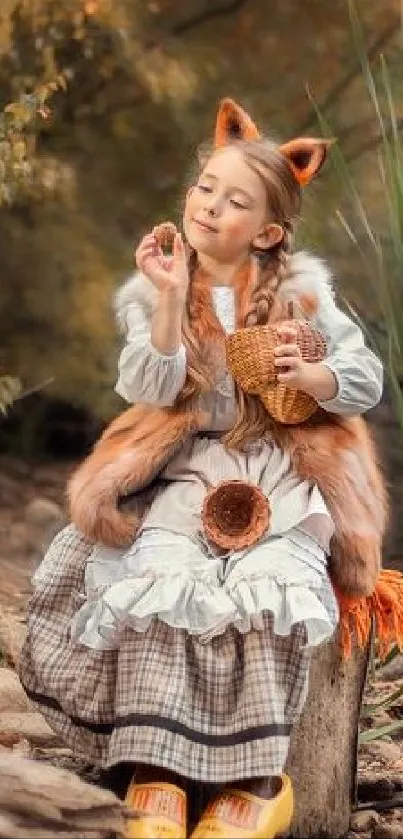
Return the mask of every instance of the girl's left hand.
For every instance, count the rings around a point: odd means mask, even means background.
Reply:
[[[334,373],[324,364],[320,362],[308,362],[303,360],[300,349],[297,343],[297,330],[289,326],[278,326],[278,333],[282,342],[274,350],[275,359],[274,364],[278,368],[277,381],[285,384],[295,390],[299,390],[313,397],[318,401],[332,400],[338,392],[338,383]]]
[[[277,375],[277,381],[288,385],[290,388],[307,392],[311,383],[311,375],[313,364],[303,360],[300,349],[296,341],[297,337],[297,331],[288,325],[283,327],[278,325],[278,333],[282,343],[277,346],[274,351],[275,358],[274,362],[275,366],[278,370]]]

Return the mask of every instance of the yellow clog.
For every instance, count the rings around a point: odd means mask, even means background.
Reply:
[[[128,809],[135,815],[129,816],[126,831],[126,839],[186,839],[187,831],[187,806],[186,793],[176,785],[164,782],[137,783],[131,782],[125,798],[125,803]]]
[[[281,790],[272,799],[264,799],[256,795],[236,789],[228,789],[224,791],[210,804],[192,833],[190,839],[237,839],[272,839],[285,835],[290,827],[294,808],[294,799],[291,779],[286,775],[281,775]]]

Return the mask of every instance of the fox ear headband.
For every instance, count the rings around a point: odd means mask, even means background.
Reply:
[[[301,187],[306,186],[317,174],[325,161],[329,147],[333,144],[334,140],[301,137],[293,139],[279,146],[278,150],[287,160],[295,178]],[[237,139],[250,140],[259,140],[261,135],[257,127],[248,114],[232,99],[227,98],[222,100],[217,113],[214,140],[214,147],[217,149],[228,144]]]

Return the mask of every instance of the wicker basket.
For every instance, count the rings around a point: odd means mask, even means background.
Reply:
[[[248,547],[259,539],[268,528],[271,514],[269,502],[260,489],[252,484],[239,480],[231,480],[222,482],[208,492],[204,500],[201,516],[205,534],[214,544],[221,548],[238,550]]]
[[[303,360],[314,363],[323,360],[326,354],[326,342],[321,332],[315,328],[305,320],[291,319],[268,325],[249,327],[237,330],[226,336],[226,358],[228,367],[238,385],[247,393],[259,395],[268,412],[278,421],[287,424],[296,424],[309,418],[317,409],[317,402],[308,395],[277,382],[278,369],[275,365],[274,349],[280,342],[278,326],[288,326],[297,330],[296,342],[300,349]]]
[[[285,424],[297,424],[306,421],[317,411],[318,407],[316,400],[309,395],[297,390],[289,388],[282,383],[273,384],[268,386],[264,395],[259,396],[269,414],[280,423]]]
[[[260,394],[270,382],[274,381],[274,357],[275,335],[271,326],[254,326],[237,330],[233,333],[227,334],[225,342],[227,366],[236,381],[245,392],[253,394]]]

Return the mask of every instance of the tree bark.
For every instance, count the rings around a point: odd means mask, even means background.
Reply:
[[[338,839],[348,832],[351,809],[356,803],[357,779],[357,756],[359,715],[367,668],[368,652],[356,650],[351,659],[345,662],[340,661],[339,645],[335,640],[316,649],[312,658],[309,690],[306,704],[292,734],[286,770],[292,778],[295,792],[295,815],[290,836],[301,839]]]
[[[294,839],[340,839],[348,832],[351,809],[356,804],[357,770],[358,721],[367,668],[368,651],[355,650],[350,660],[341,662],[338,641],[332,640],[313,651],[307,700],[301,716],[295,725],[292,733],[288,758],[285,770],[292,778],[295,794],[295,812],[289,835]],[[192,824],[197,821],[208,802],[221,788],[217,785],[196,785],[192,783],[188,791]]]

